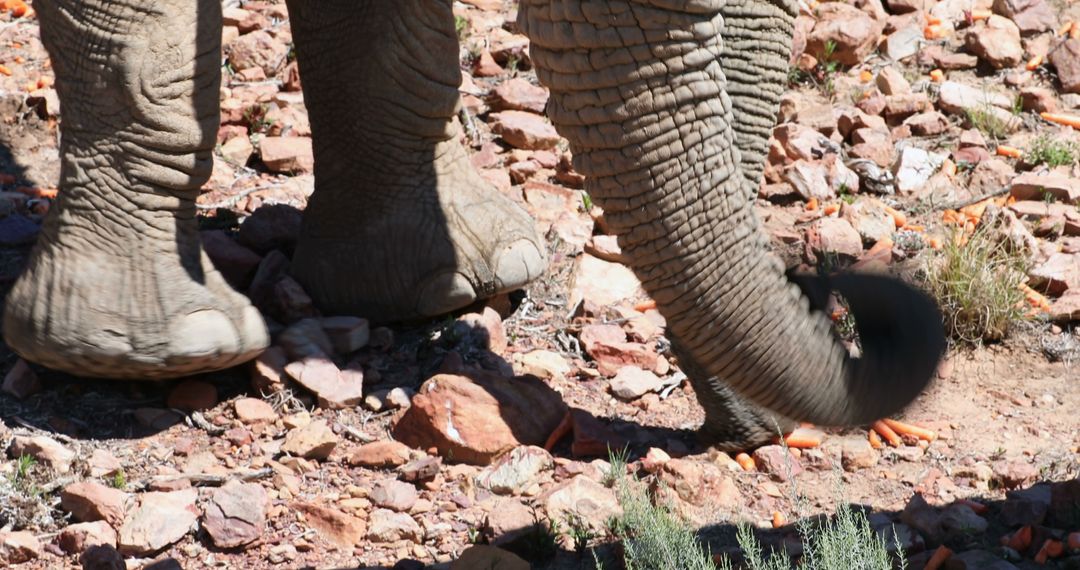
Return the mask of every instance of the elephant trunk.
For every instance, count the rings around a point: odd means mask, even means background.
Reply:
[[[586,189],[601,208],[647,292],[656,300],[672,334],[702,369],[729,384],[739,395],[778,414],[823,425],[851,425],[875,420],[900,410],[926,386],[945,347],[940,321],[933,301],[901,282],[874,276],[840,276],[831,283],[850,302],[863,345],[863,357],[852,359],[833,333],[830,319],[812,308],[798,287],[786,280],[781,262],[767,251],[767,240],[753,211],[763,147],[786,70],[794,10],[777,0],[614,0],[599,2],[575,0],[522,0],[518,21],[531,40],[531,56],[539,77],[552,91],[548,111],[559,132],[571,142],[576,169],[586,176]],[[724,51],[729,32],[740,51]],[[743,25],[725,31],[726,19]],[[761,82],[757,98],[749,80]],[[703,381],[695,389],[710,389]]]

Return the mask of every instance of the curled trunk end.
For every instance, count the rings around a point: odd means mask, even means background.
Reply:
[[[864,346],[862,359],[850,359],[824,314],[812,310],[800,290],[785,278],[780,261],[768,252],[767,241],[752,210],[756,186],[743,171],[759,160],[741,155],[739,145],[759,148],[763,129],[736,128],[734,119],[757,125],[773,105],[752,104],[746,88],[730,94],[722,63],[735,61],[724,50],[725,0],[632,0],[597,2],[574,0],[522,0],[518,20],[531,39],[531,55],[541,81],[552,90],[548,111],[559,132],[571,142],[576,168],[586,176],[586,189],[600,206],[641,281],[667,319],[670,332],[703,371],[726,382],[739,395],[784,417],[826,425],[856,425],[894,413],[914,399],[928,383],[945,346],[941,322],[933,302],[914,288],[894,280],[871,276],[842,276],[831,282],[851,303]],[[772,83],[786,71],[792,15],[784,4],[742,0],[735,15],[754,12],[771,14],[773,25],[750,31],[738,29],[741,63],[744,72],[760,64],[763,96],[779,92]],[[706,377],[697,379],[697,390],[710,390]]]

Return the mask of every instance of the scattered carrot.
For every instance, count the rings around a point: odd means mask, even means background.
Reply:
[[[18,55],[13,58],[14,63],[21,64],[25,63],[25,59],[22,55]]]
[[[871,427],[875,431],[890,445],[894,447],[898,447],[902,444],[902,440],[899,435],[894,432],[887,424],[879,420],[874,422]]]
[[[787,447],[797,449],[807,449],[819,447],[823,441],[819,431],[806,428],[797,428],[784,438],[784,442]]]
[[[983,515],[989,511],[989,507],[985,504],[970,500],[966,499],[957,499],[953,504],[963,505],[967,506],[973,510],[976,514]]]
[[[895,242],[888,238],[883,238],[875,243],[867,252],[867,257],[885,256],[886,254],[891,255],[891,251]]]
[[[1030,526],[1026,525],[1015,532],[1008,540],[1007,546],[1018,552],[1022,552],[1026,550],[1030,547],[1032,538],[1032,530]]]
[[[1069,126],[1076,129],[1080,129],[1080,116],[1071,115],[1056,113],[1043,112],[1039,115],[1045,120],[1051,122]]]
[[[927,237],[927,243],[931,248],[935,250],[939,250],[943,248],[943,243],[940,238],[933,236]]]
[[[812,211],[817,210],[818,206],[818,200],[816,197],[812,197],[806,202],[805,209],[808,211]]]
[[[774,511],[772,514],[772,524],[773,528],[778,528],[784,526],[786,523],[786,519],[783,514],[779,511]]]
[[[20,187],[15,189],[17,192],[36,198],[42,198],[55,199],[58,194],[58,190],[49,188],[40,188]]]
[[[1074,23],[1072,21],[1068,21],[1057,31],[1056,36],[1064,36],[1069,34],[1074,27]]]
[[[1074,23],[1068,34],[1070,39],[1076,39],[1080,38],[1080,25]]]
[[[924,567],[924,570],[939,570],[943,565],[951,556],[952,552],[948,547],[941,545],[934,553]]]
[[[933,82],[940,82],[944,81],[944,72],[940,69],[935,69],[929,72],[929,76]]]
[[[906,215],[899,211],[889,206],[885,206],[885,211],[893,218],[894,224],[896,228],[904,228],[907,224]]]
[[[976,9],[971,11],[971,20],[976,21],[985,20],[990,18],[992,14],[991,10],[980,9]]]
[[[869,83],[873,78],[873,73],[868,70],[864,70],[860,72],[859,78],[861,83]]]
[[[1043,544],[1035,555],[1034,560],[1037,564],[1045,564],[1049,558],[1055,558],[1061,556],[1065,552],[1061,542],[1053,539],[1048,539]]]
[[[974,225],[970,230],[974,230],[974,226],[979,224],[986,209],[991,203],[991,199],[987,199],[961,208],[958,213],[962,216],[962,222],[963,220],[966,231],[968,222]]]
[[[1042,312],[1050,312],[1051,308],[1051,303],[1045,296],[1025,284],[1021,283],[1018,287],[1024,294],[1028,304]]]
[[[24,45],[20,42],[12,42],[10,46],[11,46],[12,49],[22,49]]]
[[[744,471],[756,471],[756,465],[754,459],[744,452],[741,452],[736,455],[735,460],[740,466]]]
[[[1021,151],[1015,147],[1003,145],[999,145],[996,149],[996,154],[1000,156],[1019,159],[1022,155]]]
[[[868,439],[870,444],[873,449],[882,449],[884,446],[877,432],[872,429],[868,431]]]
[[[12,71],[7,67],[3,65],[0,65],[0,74],[7,76],[11,76],[12,75]]]
[[[1029,71],[1033,71],[1039,68],[1043,61],[1043,54],[1038,54],[1034,56],[1026,63],[1025,68]]]
[[[1067,538],[1066,544],[1069,550],[1080,550],[1080,531],[1070,533]]]
[[[928,441],[934,441],[937,437],[936,433],[932,430],[911,424],[889,419],[880,420],[900,436],[906,434]]]
[[[53,79],[48,76],[41,76],[37,81],[37,88],[40,89],[51,87],[53,84]]]
[[[941,25],[933,24],[925,26],[923,31],[925,39],[932,40],[943,38],[946,34],[944,29]]]
[[[0,185],[14,184],[16,182],[16,178],[14,175],[7,173],[0,173]]]
[[[568,435],[573,431],[573,415],[568,411],[560,422],[548,437],[544,445],[544,449],[550,452],[558,442]]]
[[[928,13],[926,16],[926,20],[928,25],[938,25],[942,24],[942,20],[938,17]]]
[[[826,217],[836,213],[840,210],[840,206],[837,204],[826,204],[823,209],[823,213]]]
[[[656,309],[657,305],[655,300],[651,299],[647,299],[639,302],[634,305],[634,311],[645,313],[646,311]]]
[[[919,233],[924,233],[926,230],[925,226],[918,224],[911,224],[905,223],[902,229],[909,231]]]

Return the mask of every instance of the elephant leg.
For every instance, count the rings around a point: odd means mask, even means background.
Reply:
[[[455,119],[459,106],[459,48],[450,0],[324,0],[317,2],[289,0],[288,7],[314,140],[316,188],[306,211],[291,271],[326,314],[355,314],[381,321],[433,316],[461,308],[481,298],[518,288],[542,273],[546,267],[545,250],[528,213],[486,183],[472,167],[459,138],[460,129]]]
[[[4,339],[15,352],[34,362],[82,376],[140,379],[173,377],[228,367],[256,356],[268,343],[266,329],[258,312],[226,283],[200,248],[194,201],[211,172],[219,115],[221,9],[219,0],[159,0],[152,2],[101,0],[39,0],[34,4],[41,21],[41,34],[56,73],[58,93],[63,107],[60,192],[25,270],[5,302]]]

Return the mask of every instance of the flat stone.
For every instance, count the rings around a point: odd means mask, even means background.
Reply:
[[[105,486],[96,482],[84,481],[67,485],[61,493],[61,507],[79,521],[88,522],[103,520],[117,528],[124,522],[126,506],[130,496],[121,490]]]
[[[550,91],[544,87],[535,85],[525,78],[513,78],[499,84],[492,92],[490,104],[494,110],[507,110],[526,111],[537,114],[544,114]]]
[[[324,506],[309,503],[297,502],[290,505],[291,509],[304,514],[304,521],[307,526],[317,531],[321,538],[340,548],[350,549],[363,541],[367,531],[367,525],[364,520],[344,513],[336,509]]]
[[[413,399],[413,404],[394,428],[395,437],[403,443],[421,449],[436,448],[441,455],[453,461],[485,466],[498,455],[519,445],[541,445],[565,416],[566,408],[560,396],[537,378],[528,376],[507,379],[490,372],[474,372],[465,376],[440,374],[426,381]]]
[[[26,436],[18,435],[13,438],[8,451],[9,456],[16,459],[25,455],[31,456],[56,473],[63,474],[68,472],[75,457],[75,453],[50,437],[44,436]]]
[[[363,373],[358,370],[342,371],[329,359],[319,356],[314,356],[286,365],[285,372],[294,380],[317,397],[320,407],[332,409],[341,409],[353,407],[363,401]]]
[[[1059,43],[1049,54],[1048,59],[1049,63],[1055,67],[1064,93],[1080,93],[1080,39],[1072,38]]]
[[[204,514],[202,527],[209,534],[214,545],[219,548],[229,549],[247,546],[262,536],[265,527],[269,498],[265,489],[258,483],[242,483],[234,479],[214,490]]]
[[[402,465],[409,461],[411,450],[408,446],[398,441],[386,440],[381,440],[362,445],[350,452],[345,460],[349,465],[372,468],[379,468],[394,467]]]
[[[521,111],[509,110],[490,114],[489,123],[493,132],[499,135],[510,145],[516,148],[534,150],[554,148],[561,139],[553,126],[542,115]]]
[[[4,377],[0,391],[9,394],[18,399],[22,400],[36,393],[40,392],[42,386],[36,374],[29,366],[26,361],[20,358]]]
[[[312,139],[308,137],[280,137],[268,136],[261,139],[259,145],[260,158],[269,171],[280,173],[312,173],[314,168],[314,161]]]
[[[198,491],[194,488],[170,492],[147,492],[138,496],[138,506],[129,514],[120,530],[118,542],[120,551],[128,556],[144,556],[158,552],[180,540],[196,527],[199,511],[196,505]]]
[[[818,220],[811,225],[807,232],[807,241],[817,254],[823,255],[834,254],[857,258],[863,253],[862,239],[858,232],[854,229],[848,221],[841,218],[826,217]]]
[[[398,513],[385,509],[376,509],[370,515],[368,531],[366,535],[367,539],[379,543],[386,543],[404,540],[418,542],[423,539],[423,531],[412,517],[403,513]]]
[[[568,515],[577,515],[594,530],[600,530],[606,528],[607,521],[612,517],[622,515],[622,509],[612,490],[589,478],[585,475],[577,475],[570,480],[550,490],[541,497],[541,501],[550,520],[565,520]]]
[[[279,415],[268,402],[258,398],[244,397],[246,398],[240,398],[233,402],[235,412],[238,419],[247,424],[251,424],[265,422],[271,422],[279,418]]]
[[[553,467],[554,463],[551,454],[542,448],[535,446],[520,446],[501,456],[491,465],[487,467],[477,476],[476,480],[478,485],[500,495],[516,495],[520,494],[537,482],[541,473]]]
[[[348,354],[367,346],[370,339],[370,325],[366,319],[349,316],[338,316],[334,317],[325,317],[321,319],[322,327],[336,352],[343,355]]]
[[[1057,201],[1075,205],[1080,198],[1080,180],[1058,172],[1039,173],[1033,172],[1024,172],[1014,178],[1010,187],[1010,194],[1018,200],[1043,200],[1046,195],[1050,195]]]
[[[416,488],[412,484],[392,479],[377,482],[370,491],[369,498],[376,506],[398,512],[407,512],[415,505],[418,499]]]
[[[853,472],[875,466],[878,462],[879,458],[879,453],[870,445],[869,441],[864,438],[848,438],[844,440],[841,451],[841,463],[844,470],[849,472]]]
[[[0,532],[0,564],[7,565],[16,565],[32,561],[40,557],[44,549],[34,534],[28,531],[13,531],[11,532]]]
[[[71,554],[78,554],[90,547],[104,545],[115,548],[118,538],[116,531],[107,521],[99,521],[78,523],[69,525],[60,531],[57,541],[60,548],[65,552]]]
[[[613,395],[624,400],[634,400],[647,393],[657,391],[663,386],[663,382],[656,374],[635,366],[625,366],[620,368],[610,382],[610,388]]]
[[[301,458],[323,460],[327,458],[337,445],[339,438],[330,429],[325,420],[313,420],[306,425],[292,430],[286,435],[281,451]]]

